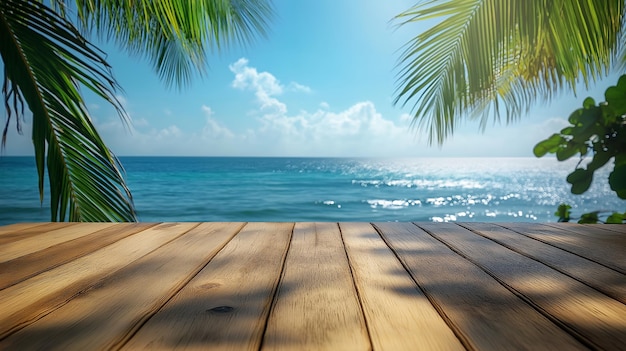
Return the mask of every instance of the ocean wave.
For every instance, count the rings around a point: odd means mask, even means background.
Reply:
[[[532,212],[525,213],[522,211],[508,211],[504,212],[496,210],[484,210],[481,217],[483,216],[495,220],[510,220],[517,221],[521,219],[528,221],[537,221],[538,217]],[[477,216],[476,212],[468,211],[455,212],[454,214],[446,214],[442,216],[433,216],[429,218],[432,222],[446,222],[469,221],[473,220]]]
[[[373,200],[369,200],[365,201],[370,205],[370,207],[374,209],[378,208],[389,209],[393,210],[394,209],[402,209],[406,207],[413,206],[421,206],[422,202],[419,200],[389,200],[375,199]]]
[[[441,179],[435,180],[413,179],[385,180],[359,180],[353,179],[352,184],[359,185],[363,187],[367,187],[371,186],[376,187],[380,187],[384,186],[389,187],[403,187],[407,188],[430,189],[454,188],[467,189],[482,189],[486,187],[486,184],[476,181],[464,179],[462,180],[445,180]]]

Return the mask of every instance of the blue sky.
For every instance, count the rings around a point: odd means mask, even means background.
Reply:
[[[425,28],[415,25],[396,28],[391,18],[410,7],[415,1],[335,0],[274,0],[276,16],[272,23],[269,35],[243,48],[237,46],[210,56],[206,77],[195,77],[190,86],[182,90],[166,87],[146,61],[119,51],[113,44],[100,43],[124,91],[120,97],[133,121],[130,130],[123,125],[113,110],[102,101],[90,96],[86,99],[97,127],[109,147],[118,155],[255,156],[348,156],[371,157],[531,156],[535,144],[566,124],[565,119],[589,95],[601,102],[604,89],[617,81],[616,73],[588,91],[579,88],[578,97],[568,93],[546,105],[538,105],[519,122],[509,125],[490,125],[483,134],[477,123],[467,122],[441,147],[427,145],[427,137],[410,128],[410,109],[393,105],[397,59],[401,46]],[[27,115],[24,135],[19,137],[11,127],[5,155],[31,155],[29,119]]]

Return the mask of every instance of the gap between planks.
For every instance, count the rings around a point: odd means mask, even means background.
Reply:
[[[626,305],[586,285],[543,264],[507,248],[494,241],[474,233],[456,224],[441,224],[420,223],[419,226],[454,251],[479,267],[505,287],[524,301],[589,347],[595,348],[616,349],[626,348]]]

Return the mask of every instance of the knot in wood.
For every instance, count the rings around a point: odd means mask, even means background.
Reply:
[[[207,310],[207,312],[226,313],[230,312],[234,310],[234,307],[228,306],[219,306]]]

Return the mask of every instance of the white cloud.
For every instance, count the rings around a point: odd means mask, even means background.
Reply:
[[[149,123],[147,119],[143,118],[139,118],[137,119],[133,119],[132,122],[132,126],[135,127],[144,127],[149,126]]]
[[[206,118],[204,126],[201,134],[203,139],[222,139],[226,138],[230,139],[235,137],[234,133],[231,130],[220,123],[212,117],[214,113],[211,108],[203,104],[201,108],[204,113]]]
[[[291,82],[288,87],[290,89],[289,90],[297,92],[310,93],[312,92],[312,89],[309,87],[295,82]]]
[[[257,99],[261,106],[261,110],[265,112],[269,112],[286,113],[287,109],[286,105],[273,96],[283,93],[283,87],[273,75],[267,72],[263,72],[259,73],[255,68],[248,67],[248,59],[242,58],[229,66],[230,70],[235,74],[235,78],[232,83],[232,86],[237,89],[254,91]]]
[[[233,64],[229,65],[229,69],[235,74],[235,78],[232,84],[233,87],[244,90],[248,89],[253,91],[257,91],[261,90],[269,96],[281,94],[283,92],[283,88],[279,81],[271,74],[267,72],[263,72],[259,73],[256,69],[248,66],[248,60],[244,58],[241,58]]]
[[[260,119],[263,126],[255,132],[260,139],[272,140],[273,145],[280,147],[274,148],[290,155],[298,155],[313,156],[317,155],[334,156],[403,156],[410,154],[411,148],[415,146],[410,133],[406,128],[398,126],[393,122],[384,118],[376,109],[374,104],[370,101],[358,102],[344,111],[334,112],[319,109],[312,113],[306,111],[293,116],[282,114],[266,114]]]
[[[183,132],[175,125],[172,125],[160,130],[156,133],[156,137],[160,139],[163,138],[177,138],[183,136]]]
[[[205,104],[186,115],[177,115],[177,120],[185,120],[186,124],[178,123],[162,125],[154,124],[138,112],[130,132],[116,116],[103,114],[96,122],[98,130],[107,144],[119,155],[179,155],[202,156],[353,156],[376,157],[395,156],[399,157],[422,156],[532,156],[532,148],[540,140],[568,124],[563,118],[555,118],[532,123],[488,127],[485,134],[478,132],[477,125],[461,128],[441,148],[428,146],[424,137],[417,137],[415,130],[408,129],[413,116],[406,113],[385,117],[371,101],[361,101],[341,110],[333,110],[326,101],[321,101],[315,110],[301,110],[300,106],[289,104],[279,98],[282,92],[293,88],[292,83],[285,89],[273,74],[250,67],[247,59],[241,59],[229,66],[234,75],[231,87],[254,96],[246,126],[238,129],[229,123],[232,119]],[[25,150],[32,152],[30,138],[11,135],[7,148],[8,154],[18,154]],[[30,134],[29,126],[25,124],[24,134]],[[20,141],[18,149],[13,148]]]
[[[284,90],[278,80],[270,72],[260,72],[255,68],[249,66],[249,62],[243,58],[229,66],[235,76],[231,86],[237,89],[254,91],[258,108],[252,111],[260,123],[259,127],[248,133],[246,140],[268,143],[258,150],[270,150],[275,153],[294,155],[342,155],[379,156],[390,153],[401,144],[403,148],[413,144],[412,136],[405,126],[399,127],[392,121],[384,118],[376,109],[374,103],[368,101],[358,102],[343,111],[329,111],[330,107],[327,102],[321,102],[318,109],[314,112],[302,111],[296,114],[289,114],[286,104],[275,97]],[[308,87],[292,82],[287,89],[307,92],[312,90]]]
[[[399,120],[402,122],[410,124],[412,122],[413,118],[413,116],[407,113],[404,113],[400,115]]]
[[[202,104],[201,109],[204,113],[206,117],[212,117],[212,116],[214,113],[212,109],[209,106],[203,105]]]
[[[118,118],[101,116],[96,127],[112,150],[121,155],[216,155],[233,156],[237,155],[282,156],[376,156],[395,155],[400,144],[403,149],[412,142],[410,134],[406,128],[397,126],[393,121],[384,118],[370,101],[358,102],[344,110],[332,111],[326,102],[321,102],[316,111],[302,111],[292,114],[288,113],[287,105],[276,97],[284,90],[279,81],[270,72],[258,72],[256,68],[249,67],[247,60],[241,59],[229,67],[234,74],[232,86],[237,89],[252,92],[256,98],[251,107],[253,111],[248,128],[236,132],[222,121],[226,116],[222,116],[206,104],[201,105],[197,116],[176,116],[196,124],[185,129],[176,124],[157,127],[138,112],[134,118],[132,130],[128,130]]]

